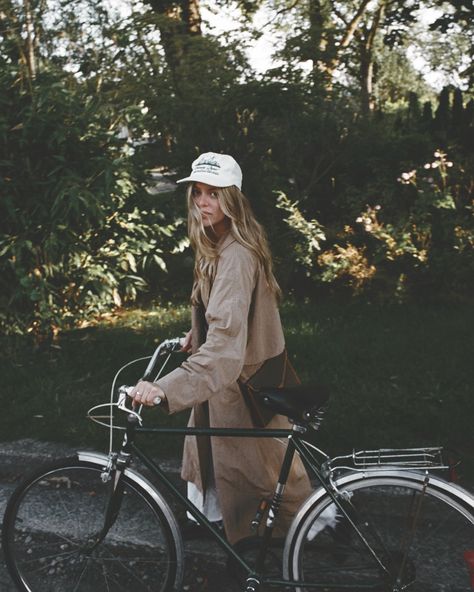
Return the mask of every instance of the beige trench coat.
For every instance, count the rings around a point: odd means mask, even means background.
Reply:
[[[203,290],[202,296],[208,328],[206,340],[199,347],[199,335],[202,331],[197,309],[192,307],[193,353],[181,366],[157,381],[166,396],[169,413],[193,407],[188,426],[254,428],[236,379],[246,379],[256,371],[264,361],[281,353],[284,348],[284,339],[276,299],[269,290],[264,275],[252,253],[229,234],[220,242],[218,264],[212,287]],[[278,477],[278,473],[287,443],[275,439],[189,436],[185,440],[182,473],[182,479],[193,482],[205,496],[208,467],[213,463],[216,488],[227,537],[231,543],[253,534],[250,525],[261,499],[271,497]],[[276,527],[276,536],[283,536],[287,529],[295,512],[310,492],[309,480],[300,458],[295,458],[285,492],[284,501]],[[276,415],[267,428],[286,428],[290,425],[286,418]]]

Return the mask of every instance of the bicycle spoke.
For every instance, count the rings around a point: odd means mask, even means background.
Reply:
[[[87,560],[83,568],[76,586],[75,587],[73,592],[78,592],[79,588],[80,585],[83,577],[86,572],[88,565],[87,567],[87,563],[90,561],[88,560]]]
[[[298,592],[308,592],[315,586],[321,590],[363,589],[369,587],[378,592],[472,592],[469,572],[463,557],[464,550],[474,547],[474,517],[467,519],[462,509],[462,503],[446,503],[446,497],[436,495],[436,491],[418,481],[409,482],[405,479],[377,478],[372,479],[354,478],[354,486],[348,487],[355,514],[355,522],[369,545],[389,570],[384,572],[372,561],[365,545],[350,525],[341,518],[334,530],[328,526],[319,532],[313,541],[306,540],[306,535],[332,502],[326,498],[311,512],[306,513],[306,521],[295,534],[294,556],[290,556],[291,578],[308,582],[308,587],[297,588]]]
[[[21,589],[37,592],[63,592],[67,589],[76,592],[164,592],[172,582],[178,566],[178,559],[170,549],[170,542],[174,541],[160,510],[147,494],[125,477],[123,502],[114,523],[103,540],[97,539],[103,528],[105,512],[110,489],[100,482],[101,465],[78,464],[59,466],[48,474],[27,484],[24,491],[19,492],[19,501],[14,504],[15,518],[8,521],[6,538],[8,550],[6,554],[10,571]],[[45,497],[45,482],[54,488]],[[65,488],[57,490],[57,483]],[[99,487],[90,487],[95,482]]]

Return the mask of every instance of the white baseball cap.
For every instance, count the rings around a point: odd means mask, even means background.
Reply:
[[[192,181],[201,182],[216,187],[226,187],[234,185],[240,190],[242,185],[242,172],[240,167],[233,157],[229,155],[211,152],[207,152],[200,155],[192,164],[192,171],[189,177],[178,180],[177,183],[192,182]]]

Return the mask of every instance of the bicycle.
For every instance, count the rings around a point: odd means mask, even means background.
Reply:
[[[111,401],[88,410],[91,419],[110,428],[110,453],[78,452],[77,456],[40,467],[19,484],[7,504],[3,523],[2,542],[8,569],[19,590],[31,592],[59,591],[100,592],[109,590],[156,591],[181,591],[183,578],[183,542],[175,515],[161,491],[165,490],[207,530],[228,555],[242,577],[242,588],[247,592],[256,592],[265,586],[305,592],[310,591],[372,590],[378,592],[466,592],[474,590],[474,497],[464,489],[443,479],[438,473],[450,467],[444,462],[441,448],[387,449],[355,452],[331,458],[311,441],[321,422],[327,403],[327,395],[307,387],[262,390],[259,394],[262,403],[291,419],[291,429],[144,428],[141,409],[131,409],[127,402],[127,387],[121,387],[115,403],[115,385],[122,367],[113,379]],[[232,547],[225,538],[167,477],[162,468],[134,443],[139,433],[287,438],[285,454],[273,497],[259,505],[252,523],[256,536]],[[284,542],[281,571],[276,578],[266,572],[266,559],[272,551],[272,532],[294,454],[299,453],[317,486],[296,514]],[[179,339],[165,341],[154,351],[143,378],[150,381],[160,356],[167,355],[159,373],[179,346]],[[157,481],[153,482],[130,467],[133,456],[141,460]],[[123,443],[115,453],[112,448],[113,429],[124,429]],[[125,412],[126,426],[114,425],[116,409]],[[96,414],[103,407],[111,408],[106,416]]]

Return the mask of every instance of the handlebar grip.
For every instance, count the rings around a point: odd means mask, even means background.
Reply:
[[[134,388],[133,386],[121,385],[118,390],[119,391],[119,395],[125,395],[130,397],[132,392]],[[154,405],[156,406],[161,405],[163,401],[160,397],[156,397],[154,400]]]

